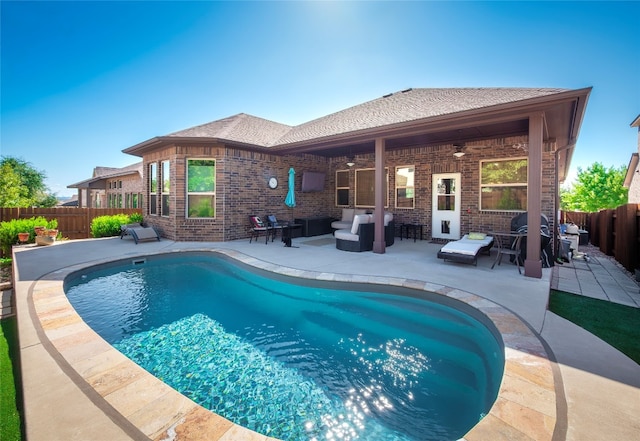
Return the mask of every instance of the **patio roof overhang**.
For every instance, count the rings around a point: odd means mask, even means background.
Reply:
[[[158,136],[128,148],[122,152],[141,157],[162,147],[175,144],[206,145],[218,144],[285,155],[312,154],[330,158],[343,156],[374,153],[376,139],[383,139],[387,151],[404,148],[431,146],[523,135],[529,135],[529,117],[533,114],[543,113],[544,119],[543,142],[554,142],[558,155],[558,178],[561,183],[566,178],[591,89],[589,88],[570,90],[538,97],[475,109],[364,129],[308,139],[286,144],[263,146],[216,137]]]
[[[271,147],[269,151],[285,154],[309,153],[329,157],[336,157],[354,154],[373,153],[375,149],[375,140],[381,138],[385,140],[385,150],[389,151],[402,148],[484,140],[509,136],[528,135],[530,115],[541,112],[544,116],[544,142],[555,142],[558,153],[558,177],[561,182],[566,178],[591,88],[585,88],[517,102],[433,117],[336,135],[305,141]]]

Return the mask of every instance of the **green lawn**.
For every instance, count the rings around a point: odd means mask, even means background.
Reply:
[[[18,366],[14,364],[13,360],[18,360],[17,321],[15,317],[12,317],[0,320],[0,384],[2,385],[0,389],[0,439],[3,441],[19,441],[22,439],[21,430],[21,419],[17,404],[20,400],[15,384],[19,384],[19,378],[13,376],[15,372],[18,375]]]
[[[552,290],[549,303],[549,310],[562,317],[582,327],[606,342],[640,364],[640,309],[578,295]]]

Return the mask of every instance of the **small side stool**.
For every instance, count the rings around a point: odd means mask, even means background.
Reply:
[[[420,241],[423,237],[423,225],[419,224],[403,223],[400,227],[400,238],[402,241],[403,235],[406,235],[406,239],[409,239],[409,231],[411,231],[413,235],[414,241],[415,242],[417,238],[419,232]]]

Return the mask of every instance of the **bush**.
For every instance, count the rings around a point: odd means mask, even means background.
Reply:
[[[93,219],[91,225],[91,234],[93,238],[118,236],[121,232],[121,225],[130,223],[130,217],[125,214],[118,214],[116,215],[110,215],[100,216]]]
[[[40,216],[27,219],[13,219],[13,220],[0,223],[0,249],[3,256],[9,256],[11,253],[11,247],[18,243],[18,233],[25,232],[29,232],[29,239],[27,243],[33,243],[35,240],[35,235],[34,226],[43,226],[50,229],[57,229],[58,223],[56,218],[48,222],[45,218]]]
[[[91,234],[93,238],[118,236],[121,232],[121,225],[133,223],[143,223],[143,216],[137,212],[130,215],[123,214],[99,216],[93,219],[91,225]]]
[[[127,223],[138,223],[142,224],[144,219],[143,218],[142,214],[138,213],[134,213],[129,216],[129,222]]]

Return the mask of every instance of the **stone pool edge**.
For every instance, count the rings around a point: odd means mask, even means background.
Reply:
[[[113,348],[84,323],[68,301],[63,288],[63,281],[70,274],[81,269],[121,259],[105,259],[76,265],[46,275],[34,282],[30,294],[30,303],[33,310],[33,320],[51,356],[74,374],[68,376],[98,407],[111,414],[111,418],[135,439],[135,432],[154,440],[176,439],[185,440],[208,439],[225,441],[241,439],[251,441],[276,441],[271,438],[237,425],[203,408],[151,375]],[[505,348],[505,370],[497,399],[487,416],[464,436],[465,441],[487,440],[552,440],[556,424],[556,396],[552,361],[548,357],[540,338],[517,316],[496,303],[466,291],[424,281],[402,278],[328,273],[294,269],[266,262],[234,250],[209,249],[157,251],[148,255],[175,253],[211,252],[225,255],[247,265],[282,275],[319,280],[381,284],[427,291],[461,301],[483,313],[501,333]]]

